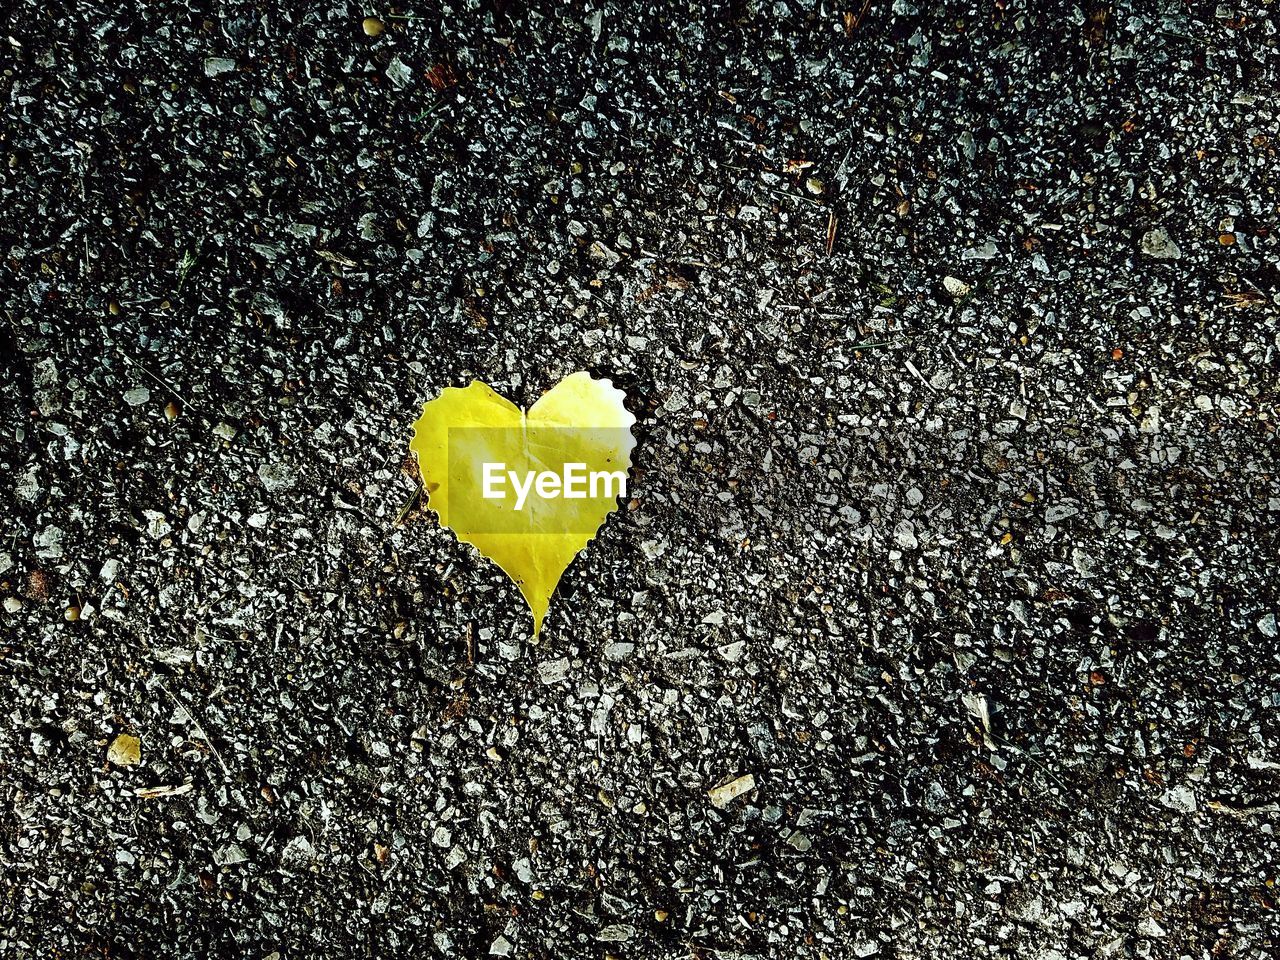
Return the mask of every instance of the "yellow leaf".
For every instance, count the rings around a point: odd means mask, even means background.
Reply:
[[[108,747],[107,758],[110,762],[118,766],[125,767],[137,764],[140,760],[140,740],[136,737],[126,734],[121,734],[114,739]]]
[[[582,372],[568,376],[525,411],[477,380],[463,388],[446,388],[439,397],[425,404],[415,425],[411,449],[416,454],[429,506],[456,536],[496,563],[516,583],[531,610],[536,638],[561,575],[616,507],[618,494],[624,491],[635,441],[629,430],[636,420],[624,405],[625,393]]]

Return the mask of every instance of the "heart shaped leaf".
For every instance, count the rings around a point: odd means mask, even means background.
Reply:
[[[625,490],[634,440],[630,430],[636,419],[624,406],[625,393],[583,372],[568,376],[525,411],[477,380],[462,388],[446,388],[439,397],[426,403],[415,425],[411,448],[416,455],[429,505],[442,524],[504,570],[519,588],[532,612],[535,637],[539,632],[553,594],[566,568],[596,533]]]

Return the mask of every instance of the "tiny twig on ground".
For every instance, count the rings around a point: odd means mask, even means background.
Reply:
[[[438,110],[445,102],[441,99],[423,109],[422,111],[412,118],[412,122],[418,123]],[[433,127],[433,131],[438,124],[439,120]]]
[[[117,349],[117,353],[130,364],[150,378],[161,387],[170,393],[187,407],[195,412],[195,406],[191,404],[185,396],[179,392],[176,388],[141,364],[136,361],[122,350]]]
[[[821,204],[811,198],[783,191],[770,189],[769,192],[774,194],[780,197],[806,203],[819,208]]]
[[[400,509],[393,523],[393,526],[400,526],[407,515],[420,502],[423,491],[423,486],[420,478],[416,485],[415,490],[409,499]]]
[[[936,389],[913,364],[908,358],[905,362],[907,369],[915,376],[931,391],[937,393]]]
[[[176,697],[161,680],[158,685],[186,715],[196,731],[204,740],[222,768],[226,776],[232,776],[224,760],[204,728],[199,721],[187,706],[179,701]]]

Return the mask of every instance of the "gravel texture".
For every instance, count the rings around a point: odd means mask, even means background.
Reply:
[[[1173,958],[1270,957],[1280,950],[1276,855],[1280,764],[1277,170],[1279,52],[1275,4],[736,2],[719,7],[490,3],[387,9],[340,4],[19,3],[0,57],[0,339],[0,956],[210,957]],[[537,646],[515,588],[416,506],[407,443],[420,403],[475,376],[523,403],[578,368],[614,379],[638,415],[633,498],[571,567]]]

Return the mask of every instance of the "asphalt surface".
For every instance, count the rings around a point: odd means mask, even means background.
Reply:
[[[1277,176],[1276,5],[744,2],[718,7],[488,3],[389,9],[334,5],[20,3],[7,18],[0,60],[0,957],[190,957],[1201,958],[1276,956],[1280,762]],[[523,404],[577,369],[612,378],[639,417],[630,499],[569,569],[537,644],[514,586],[415,504],[409,429],[425,400],[476,377]]]

